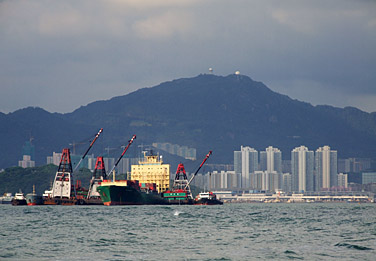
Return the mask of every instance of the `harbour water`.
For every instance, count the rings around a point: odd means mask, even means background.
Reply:
[[[11,260],[257,260],[271,259],[278,260],[298,259],[305,260],[375,260],[376,252],[376,204],[336,203],[272,204],[245,204],[225,204],[221,206],[38,206],[18,206],[0,205],[0,259]]]

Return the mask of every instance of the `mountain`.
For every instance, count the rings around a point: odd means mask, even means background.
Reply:
[[[57,168],[55,165],[51,164],[42,166],[29,168],[13,167],[5,169],[4,171],[0,173],[0,180],[3,180],[0,184],[0,189],[1,193],[5,192],[9,192],[15,194],[20,190],[25,194],[33,192],[33,185],[35,185],[35,190],[38,195],[42,195],[45,190],[51,189],[52,183],[55,177],[56,172]],[[75,172],[75,180],[80,180],[85,187],[88,187],[92,174],[89,170],[83,168]]]
[[[1,130],[0,145],[7,151],[13,151],[7,162],[0,160],[0,167],[8,167],[10,163],[14,165],[19,158],[22,145],[29,137],[28,129],[33,133],[36,151],[44,148],[43,153],[51,154],[72,142],[83,138],[103,127],[105,131],[100,138],[101,144],[93,152],[102,153],[105,147],[114,147],[125,144],[132,134],[137,134],[137,145],[146,145],[155,142],[167,142],[197,148],[197,157],[200,161],[209,150],[213,150],[213,155],[210,159],[211,163],[231,163],[233,159],[233,150],[239,150],[241,145],[249,145],[258,150],[262,150],[271,145],[282,150],[284,158],[290,158],[290,151],[297,146],[304,145],[313,150],[326,144],[338,151],[339,157],[374,157],[376,153],[376,114],[363,112],[355,108],[349,107],[343,109],[330,106],[315,106],[272,91],[262,83],[242,75],[217,76],[213,75],[200,75],[192,78],[185,78],[163,83],[154,87],[140,89],[132,93],[107,100],[94,102],[67,114],[52,114],[38,108],[29,108],[0,116],[0,126],[8,125],[7,130]],[[3,135],[8,135],[5,142]]]
[[[32,139],[32,142],[35,146],[35,157],[38,164],[46,164],[46,155],[52,155],[52,151],[61,152],[62,148],[68,146],[70,142],[81,140],[86,137],[91,129],[85,125],[68,121],[63,114],[54,113],[50,113],[40,108],[34,108],[30,107],[0,116],[0,146],[1,150],[0,155],[0,168],[4,168],[18,165],[18,160],[22,160],[22,148],[26,141]],[[96,131],[92,130],[93,134]]]

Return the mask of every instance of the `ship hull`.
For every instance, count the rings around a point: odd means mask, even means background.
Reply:
[[[223,203],[223,202],[217,199],[204,199],[206,198],[202,199],[196,200],[194,204],[197,205],[222,205]]]
[[[77,200],[76,199],[60,198],[46,198],[43,200],[43,204],[46,205],[75,205],[77,204]]]
[[[12,199],[11,203],[13,206],[26,205],[27,205],[26,199]]]
[[[191,200],[169,200],[167,201],[168,203],[166,204],[173,205],[193,205],[193,201]]]
[[[87,205],[103,205],[103,203],[101,199],[99,198],[90,198],[88,199],[84,199],[84,204]]]
[[[41,205],[43,204],[43,200],[42,196],[39,196],[35,194],[28,194],[27,193],[26,198],[27,205]]]
[[[176,205],[191,205],[194,203],[193,199],[189,198],[187,192],[175,191],[171,191],[163,193],[163,197],[165,201],[169,204]]]
[[[12,204],[12,199],[2,199],[1,201],[0,199],[0,204]]]
[[[108,206],[113,205],[159,205],[168,204],[157,194],[142,192],[130,186],[121,186],[111,185],[109,186],[99,186],[97,189],[101,197],[103,204]]]

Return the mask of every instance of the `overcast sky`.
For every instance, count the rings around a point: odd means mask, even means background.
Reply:
[[[39,106],[51,112],[70,112],[91,102],[125,94],[143,87],[155,86],[162,82],[184,77],[192,77],[202,73],[209,73],[208,68],[212,67],[216,75],[228,75],[238,70],[254,80],[263,82],[274,91],[314,104],[328,104],[340,107],[353,106],[369,112],[376,111],[376,0],[316,0],[312,1],[294,0],[275,1],[229,0],[79,0],[26,0],[0,0],[0,111],[5,113],[29,106]]]

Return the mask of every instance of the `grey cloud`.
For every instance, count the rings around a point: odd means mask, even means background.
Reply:
[[[0,111],[6,112],[29,106],[39,106],[51,111],[68,112],[95,100],[126,94],[139,88],[182,77],[188,77],[207,72],[209,67],[213,67],[215,74],[226,75],[238,70],[256,80],[265,82],[273,90],[316,104],[328,103],[337,106],[356,106],[368,111],[376,111],[375,89],[376,77],[374,71],[376,67],[376,4],[371,1],[197,1],[122,1],[118,0],[104,1],[22,1],[0,1],[0,79]],[[69,103],[62,102],[56,97],[66,97]],[[343,99],[327,99],[333,96]]]

